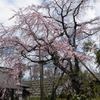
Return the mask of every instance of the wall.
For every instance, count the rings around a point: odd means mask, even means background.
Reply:
[[[30,86],[30,87],[29,91],[33,94],[30,96],[35,97],[40,97],[40,80],[34,80],[36,81],[31,81],[33,82],[29,81],[24,82]],[[54,79],[55,78],[45,78],[44,81],[44,91],[45,95],[50,95],[52,91],[53,86],[53,82],[57,82],[58,78]]]

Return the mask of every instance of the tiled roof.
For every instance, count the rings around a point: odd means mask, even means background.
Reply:
[[[0,88],[6,88],[4,87],[12,89],[19,89],[17,88],[21,89],[21,87],[14,84],[17,82],[13,79],[11,79],[13,78],[8,76],[8,75],[9,74],[1,71],[0,72]],[[7,83],[7,84],[6,85],[6,83]]]

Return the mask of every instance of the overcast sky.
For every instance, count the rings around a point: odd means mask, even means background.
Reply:
[[[38,5],[36,4],[40,4],[40,1],[43,1],[41,0],[0,0],[0,23],[4,23],[4,25],[10,25],[13,23],[7,20],[13,15],[13,13],[12,9],[16,10],[17,9],[20,7],[25,7],[32,4],[32,3]],[[88,16],[87,14],[88,18],[92,18],[96,16],[96,15],[100,15],[100,0],[98,0],[99,2],[95,4],[96,9],[93,11],[88,11]]]
[[[27,7],[27,6],[32,4],[32,3],[37,5],[38,3],[39,5],[41,0],[0,0],[0,23],[4,23],[4,25],[8,25],[13,24],[7,20],[13,15],[13,13],[12,9],[16,10],[17,9],[20,7]]]

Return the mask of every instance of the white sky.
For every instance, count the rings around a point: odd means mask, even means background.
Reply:
[[[8,20],[13,14],[13,13],[12,9],[16,10],[20,7],[25,7],[32,4],[32,3],[38,5],[36,4],[40,4],[40,1],[43,1],[41,0],[0,0],[0,23],[5,23],[3,24],[8,26],[12,24],[13,22]],[[88,11],[87,19],[88,18],[92,18],[96,16],[96,15],[100,15],[100,0],[98,0],[99,2],[95,4],[96,9],[94,10],[96,11]]]
[[[12,9],[16,10],[20,7],[27,7],[28,5],[35,4],[37,5],[38,3],[39,5],[41,0],[0,0],[0,23],[4,23],[4,25],[11,25],[12,23],[13,22],[7,20],[13,15],[13,13]]]

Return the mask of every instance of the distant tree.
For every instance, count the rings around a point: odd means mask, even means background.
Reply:
[[[97,66],[98,68],[100,64],[100,49],[97,43],[96,45],[96,42],[100,43],[99,42],[99,41],[94,42],[92,41],[86,41],[88,42],[84,42],[83,45],[83,50],[85,54],[88,53],[88,55],[89,55],[93,57],[95,59],[95,63]],[[97,35],[97,37],[98,37],[98,36]],[[91,55],[91,54],[92,54],[93,55]]]
[[[93,54],[97,49],[98,49],[96,44],[94,43],[96,42],[91,41],[87,40],[89,41],[83,43],[83,48],[84,52],[91,52],[91,50]]]
[[[98,67],[100,67],[100,49],[97,49],[96,53],[95,51],[96,57],[96,62]]]
[[[40,66],[38,64],[34,64],[34,65],[30,67],[30,72],[29,70],[31,80],[38,80],[39,78],[40,70]]]

